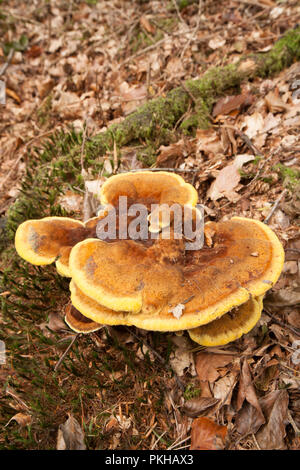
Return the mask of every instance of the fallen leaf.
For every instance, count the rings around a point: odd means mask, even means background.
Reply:
[[[266,301],[266,305],[274,307],[293,306],[299,304],[300,304],[300,292],[294,291],[296,290],[286,289],[281,289],[281,290],[274,292],[273,292],[266,296],[265,303]]]
[[[225,366],[234,360],[234,356],[230,355],[222,354],[218,354],[203,352],[197,354],[196,359],[196,369],[198,377],[200,381],[205,381],[214,382],[218,379],[220,375],[217,369]]]
[[[56,450],[86,450],[86,446],[84,442],[84,434],[79,424],[75,418],[70,414],[67,421],[59,426],[57,440],[57,445]]]
[[[197,145],[197,153],[202,152],[209,154],[213,154],[222,153],[223,149],[222,143],[217,132],[212,128],[207,129],[197,129],[196,133]]]
[[[47,328],[55,332],[59,332],[63,330],[67,330],[68,329],[62,318],[58,313],[54,312],[50,312],[49,315],[48,322],[44,322],[41,324],[39,326],[43,332],[47,333]]]
[[[219,400],[222,404],[223,405],[230,405],[233,391],[237,381],[237,373],[231,371],[223,377],[222,377],[215,382],[213,388],[213,394],[215,398]]]
[[[272,7],[272,11],[271,9],[269,16],[270,14],[271,19],[274,20],[278,18],[284,11],[284,7],[282,6],[277,6],[273,8]]]
[[[14,420],[20,425],[23,427],[30,424],[31,422],[31,416],[27,414],[22,413],[18,413],[12,417],[9,421],[6,426],[13,420]]]
[[[240,379],[237,400],[237,413],[235,423],[237,431],[242,435],[246,435],[250,433],[255,433],[259,429],[261,425],[265,423],[265,419],[255,392],[249,366],[247,360],[243,360]]]
[[[8,88],[6,88],[6,95],[11,97],[12,98],[19,104],[21,104],[21,99],[17,93],[16,93],[12,90]]]
[[[30,58],[34,58],[38,57],[42,54],[43,50],[42,47],[41,47],[37,45],[34,45],[26,51],[26,56]]]
[[[214,50],[219,48],[225,45],[226,41],[226,40],[220,37],[216,37],[212,39],[211,39],[208,44],[209,47]]]
[[[63,35],[58,36],[60,37],[51,40],[48,51],[51,53],[53,53],[55,52],[63,46],[63,44],[64,40]]]
[[[194,361],[189,341],[186,337],[182,336],[172,336],[172,342],[176,345],[175,350],[172,351],[170,355],[170,363],[172,368],[178,376],[181,376],[188,371],[193,375],[196,375]]]
[[[198,417],[201,414],[205,411],[217,404],[220,401],[216,398],[208,397],[197,397],[186,401],[183,407],[182,411],[188,416],[194,418]]]
[[[266,104],[268,108],[271,113],[275,113],[282,112],[287,110],[291,107],[285,103],[284,102],[275,92],[271,91],[264,97],[264,99]]]
[[[156,29],[153,24],[150,23],[146,16],[141,16],[140,20],[140,24],[145,31],[151,34],[155,34]]]
[[[235,201],[240,197],[234,190],[240,182],[241,176],[239,171],[244,164],[254,159],[254,155],[244,154],[240,154],[242,155],[237,155],[233,163],[227,166],[218,172],[217,176],[215,180],[211,185],[207,192],[207,197],[214,201],[222,197],[226,197],[229,201]]]
[[[194,420],[192,425],[191,442],[190,450],[220,450],[224,449],[225,445],[225,439],[227,435],[227,427],[219,425],[214,422],[206,417],[201,417]]]
[[[180,139],[178,142],[167,146],[163,146],[163,145],[159,147],[159,153],[156,160],[156,166],[158,167],[165,166],[169,167],[173,167],[177,164],[181,163],[185,156],[187,156],[187,152],[185,147],[185,143],[183,139]]]
[[[220,98],[215,105],[212,112],[212,116],[215,117],[219,115],[226,115],[235,110],[240,110],[244,106],[248,106],[253,103],[254,96],[249,93],[243,93],[238,95],[231,95],[224,97]]]
[[[119,428],[119,423],[115,416],[111,416],[109,420],[106,424],[105,427],[105,431],[108,432],[112,430],[120,429]]]
[[[52,110],[58,113],[64,119],[71,119],[80,118],[82,114],[83,110],[82,102],[75,93],[71,92],[61,92],[59,97],[52,102]]]
[[[65,194],[58,198],[58,204],[64,209],[68,212],[81,212],[83,200],[82,195],[73,192],[69,190],[65,192]]]
[[[284,442],[284,438],[286,434],[285,428],[288,423],[288,410],[289,396],[287,390],[275,390],[260,399],[260,405],[268,422],[260,428],[255,437],[260,448],[264,450],[273,450],[286,449],[286,446]]]
[[[166,69],[165,69],[168,74],[173,77],[180,77],[184,76],[185,72],[185,69],[184,69],[182,60],[178,57],[175,56],[171,57],[167,64]]]
[[[120,86],[119,85],[119,90],[122,98],[127,101],[133,101],[140,100],[146,97],[147,93],[147,89],[145,85],[138,86],[134,85],[135,86],[131,86],[126,82],[122,82]]]
[[[246,126],[246,130],[243,132],[251,139],[256,136],[258,132],[262,130],[264,125],[264,119],[262,115],[262,114],[257,111],[255,111],[252,115],[248,116],[245,117],[241,129],[244,129]]]

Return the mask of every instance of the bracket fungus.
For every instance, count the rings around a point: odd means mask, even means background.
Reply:
[[[117,208],[121,196],[126,196],[129,204],[143,203],[151,213],[148,217],[147,230],[152,236],[146,240],[118,237],[105,240],[97,238],[97,225],[103,218],[103,214],[84,223],[72,219],[55,217],[24,222],[18,229],[16,235],[16,248],[20,256],[34,264],[49,264],[55,261],[59,273],[70,277],[71,305],[67,307],[65,319],[70,328],[78,332],[94,332],[103,325],[131,325],[151,331],[174,331],[187,330],[194,341],[206,345],[220,345],[235,340],[252,329],[259,319],[262,309],[262,296],[276,282],[282,270],[284,259],[283,247],[274,232],[265,224],[256,220],[238,217],[222,222],[207,222],[204,226],[206,245],[187,250],[186,238],[177,236],[174,221],[169,222],[169,238],[163,237],[167,226],[162,218],[153,222],[151,208],[152,204],[188,206],[192,211],[192,221],[197,213],[197,191],[179,176],[173,173],[140,171],[136,173],[126,173],[113,176],[104,183],[100,191],[100,202],[107,207]],[[124,215],[117,210],[117,224]]]
[[[188,330],[188,332],[192,340],[201,345],[210,347],[224,345],[235,340],[240,338],[244,334],[248,333],[257,323],[260,319],[263,308],[263,295],[256,298],[251,298],[246,302],[228,312],[218,319],[194,329]]]
[[[114,315],[122,316],[123,324],[132,325],[145,329],[163,331],[177,331],[183,329],[190,329],[212,322],[234,308],[243,304],[253,297],[261,296],[277,281],[283,266],[284,255],[282,245],[272,230],[263,223],[245,218],[235,217],[228,221],[206,224],[215,231],[213,246],[185,252],[180,240],[169,241],[157,239],[151,247],[146,247],[132,240],[120,240],[112,244],[96,239],[90,239],[80,242],[70,252],[70,268],[72,279],[78,290],[72,297],[72,302],[84,315],[90,317],[90,310],[86,305],[87,299],[94,302],[92,319],[97,322],[105,322],[103,316],[103,306],[107,309],[107,323],[111,324]],[[171,310],[182,303],[185,307],[180,318],[173,315]],[[164,256],[160,255],[164,249]]]
[[[30,263],[36,265],[48,265],[55,262],[58,273],[63,276],[71,277],[69,269],[69,255],[72,247],[81,241],[87,238],[96,236],[96,227],[101,217],[93,218],[84,223],[80,221],[65,217],[46,217],[41,219],[24,221],[18,228],[15,237],[15,247],[18,254],[24,259]]]
[[[101,188],[100,195],[100,201],[102,205],[112,204],[114,207],[118,204],[120,196],[127,196],[128,202],[132,204],[138,202],[147,205],[155,203],[162,204],[170,204],[177,203],[183,205],[187,205],[196,206],[198,199],[198,195],[196,189],[190,184],[185,182],[182,177],[174,173],[163,171],[154,172],[148,171],[138,171],[140,172],[122,173],[111,177],[105,181]]]

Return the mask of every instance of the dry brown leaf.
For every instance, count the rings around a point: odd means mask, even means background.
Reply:
[[[243,106],[247,106],[253,103],[254,99],[253,95],[249,93],[244,93],[237,95],[231,95],[224,97],[220,98],[215,105],[212,112],[212,116],[215,117],[219,115],[226,115],[235,110],[240,110]]]
[[[19,104],[21,104],[21,99],[17,93],[9,88],[6,88],[6,95],[11,97],[12,98]]]
[[[127,101],[134,101],[144,99],[147,95],[147,90],[145,85],[137,86],[131,86],[126,82],[122,82],[120,86],[119,85],[119,90],[122,98]]]
[[[7,424],[8,424],[13,420],[15,420],[17,423],[23,427],[32,423],[31,422],[32,419],[30,415],[22,413],[18,413],[12,417]]]
[[[65,192],[65,194],[58,198],[58,204],[64,209],[68,212],[81,212],[82,208],[83,199],[82,195],[73,192],[69,190]]]
[[[213,388],[213,394],[215,398],[219,400],[222,404],[223,405],[230,405],[233,391],[237,381],[237,372],[233,371],[230,371],[230,372],[223,377],[222,377],[215,382]]]
[[[43,52],[43,48],[37,45],[34,45],[26,51],[26,56],[30,58],[35,58],[40,56]]]
[[[244,133],[251,139],[256,136],[258,132],[262,130],[264,125],[264,119],[262,115],[262,114],[257,111],[255,111],[252,115],[248,116],[245,117],[243,123],[240,129],[244,129],[246,126],[246,130],[244,130]]]
[[[266,305],[274,307],[292,306],[300,304],[300,291],[293,290],[289,289],[283,289],[273,292],[266,296],[265,303],[266,301]]]
[[[200,381],[205,381],[214,382],[218,379],[220,375],[217,369],[225,366],[232,362],[235,356],[223,354],[218,354],[203,352],[197,354],[195,362],[196,364],[196,369],[198,377]]]
[[[215,37],[209,41],[208,46],[212,49],[214,50],[220,48],[225,45],[226,41],[224,38],[218,37],[217,36]]]
[[[75,418],[70,414],[67,421],[59,426],[57,440],[57,445],[56,450],[86,450],[86,446],[84,442],[84,434],[79,424]]]
[[[266,104],[268,108],[271,113],[275,113],[282,112],[287,110],[291,107],[285,103],[284,102],[275,92],[271,91],[264,98]]]
[[[119,423],[117,419],[112,415],[109,420],[106,424],[105,427],[105,431],[108,432],[112,430],[120,429],[119,428]]]
[[[45,335],[47,332],[47,328],[55,332],[59,332],[64,330],[68,330],[67,326],[64,322],[62,318],[58,313],[54,312],[50,312],[48,320],[48,322],[44,322],[41,324],[39,326],[44,333]]]
[[[170,356],[170,363],[172,368],[178,376],[182,376],[185,372],[189,371],[192,375],[196,375],[194,362],[193,355],[191,351],[189,340],[183,336],[174,336],[171,341],[175,344],[175,348],[172,352]]]
[[[244,359],[242,366],[237,399],[237,411],[235,423],[237,431],[242,435],[246,435],[249,433],[255,433],[265,421],[265,419],[257,398],[252,381],[250,370],[247,360]]]
[[[67,119],[73,119],[81,117],[83,110],[82,103],[80,99],[75,93],[71,92],[61,92],[59,98],[53,101],[52,106],[52,110],[58,113],[62,118]]]
[[[300,330],[300,317],[299,312],[298,312],[295,310],[289,314],[287,319],[289,324],[296,328],[299,328]]]
[[[175,57],[171,57],[166,67],[166,72],[171,76],[174,78],[175,77],[181,77],[185,75],[185,71],[184,69],[182,60],[178,57],[174,56]]]
[[[197,145],[197,153],[202,152],[209,154],[213,154],[222,153],[223,149],[222,143],[217,132],[212,128],[207,129],[197,129],[196,133]]]
[[[256,439],[260,448],[264,450],[274,450],[285,449],[286,447],[284,440],[286,433],[285,429],[288,422],[288,410],[289,396],[287,390],[274,390],[261,399],[260,402],[261,407],[268,422],[260,428],[256,435]]]
[[[190,450],[220,450],[224,449],[226,436],[227,436],[227,427],[219,425],[214,422],[208,418],[204,417],[201,417],[194,420],[192,425],[191,442]]]
[[[180,164],[187,155],[187,151],[184,140],[180,139],[178,142],[167,146],[162,145],[159,149],[159,154],[156,160],[156,166],[159,167],[163,166],[170,167],[175,167],[175,164]]]
[[[225,196],[229,201],[235,201],[239,199],[239,195],[234,191],[239,183],[241,178],[240,172],[239,171],[243,164],[253,160],[255,156],[247,154],[240,154],[242,155],[237,155],[233,163],[220,170],[215,180],[211,185],[207,193],[207,197],[214,201],[220,198]]]
[[[146,16],[141,16],[140,20],[140,24],[145,31],[151,34],[155,34],[156,29],[152,23],[150,23]]]
[[[147,96],[147,89],[146,85],[141,85],[139,86],[135,85],[131,86],[125,81],[120,84],[119,89],[120,96],[123,101],[122,104],[123,113],[127,114],[135,110],[137,106],[141,104],[145,100]]]
[[[201,414],[205,411],[217,404],[220,401],[216,398],[209,397],[203,396],[205,397],[197,397],[186,401],[183,408],[183,412],[188,416],[194,418],[198,417]]]

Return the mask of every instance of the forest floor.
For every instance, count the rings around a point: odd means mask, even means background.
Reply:
[[[200,203],[204,204],[207,219],[220,221],[235,215],[267,221],[284,244],[286,259],[281,277],[265,298],[263,316],[251,332],[227,346],[215,348],[197,347],[185,333],[181,336],[122,327],[107,327],[89,335],[74,335],[63,322],[62,312],[68,299],[68,284],[57,276],[53,267],[29,268],[18,260],[11,242],[0,250],[0,298],[2,302],[0,337],[6,344],[6,361],[0,361],[0,449],[53,449],[65,446],[73,448],[132,450],[208,448],[217,449],[300,449],[300,278],[300,179],[300,63],[296,62],[275,76],[248,81],[214,104],[209,129],[194,129],[192,133],[183,133],[178,122],[169,141],[163,145],[144,141],[109,152],[100,158],[100,169],[65,168],[64,178],[46,182],[52,200],[40,208],[40,215],[62,213],[83,218],[84,180],[97,179],[101,182],[114,173],[147,167],[168,168],[179,173],[198,190]],[[299,2],[291,0],[223,1],[127,1],[123,0],[45,1],[0,0],[0,78],[6,85],[6,106],[0,104],[0,233],[23,191],[22,181],[30,176],[35,185],[43,184],[34,179],[42,157],[45,169],[62,154],[67,158],[70,144],[65,137],[69,132],[84,151],[84,142],[125,117],[152,98],[161,97],[188,79],[199,78],[210,67],[227,65],[252,52],[267,52],[287,30],[295,27],[300,19]],[[32,199],[31,203],[36,214],[40,205]],[[18,274],[13,279],[14,263],[18,264]],[[240,164],[238,175],[233,161]],[[84,178],[73,177],[71,170]],[[38,298],[33,302],[32,291]]]

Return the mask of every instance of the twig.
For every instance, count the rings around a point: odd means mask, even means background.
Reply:
[[[84,172],[84,159],[83,157],[85,144],[87,131],[87,120],[85,120],[84,130],[82,143],[81,150],[81,160],[80,158],[81,164],[81,174],[85,173]]]
[[[199,169],[186,169],[174,168],[154,167],[152,168],[133,169],[129,170],[122,170],[118,171],[121,173],[130,172],[149,171],[154,171],[152,172],[159,171],[180,172],[198,172],[201,170]]]
[[[150,51],[154,49],[158,46],[162,44],[167,40],[173,38],[171,37],[179,36],[187,33],[185,32],[187,31],[179,31],[177,32],[171,33],[160,40],[151,45],[150,45],[143,49],[130,56],[127,58],[117,66],[117,69],[119,69],[125,64],[129,62],[133,59]],[[199,41],[204,42],[205,42],[209,39],[215,35],[211,34],[206,36],[199,39]]]
[[[157,439],[154,443],[151,448],[151,450],[154,450],[157,444],[162,438],[166,433],[168,431],[164,431]]]
[[[262,156],[261,152],[251,141],[248,136],[234,126],[228,125],[223,125],[219,126],[217,125],[213,125],[213,127],[219,127],[228,128],[234,130],[238,135],[244,142],[255,156],[258,156],[256,155]]]
[[[176,450],[175,448],[185,442],[191,438],[191,436],[188,436],[188,437],[178,442],[178,438],[179,439],[178,437],[171,446],[169,446],[167,450]]]
[[[180,58],[182,59],[186,51],[190,44],[194,39],[198,30],[200,25],[201,15],[202,4],[202,0],[199,0],[198,9],[198,14],[197,23],[195,28],[191,36],[185,45],[181,53]]]
[[[270,313],[268,309],[264,306],[263,310],[274,322],[285,328],[289,329],[295,334],[298,336],[300,335],[300,329],[296,328],[293,327],[279,320]]]
[[[261,449],[259,446],[255,436],[253,432],[252,435],[252,437],[255,444],[258,450],[262,450]]]
[[[56,372],[66,356],[69,351],[78,337],[79,335],[80,334],[76,334],[67,348],[60,358],[55,367],[54,370]]]
[[[172,2],[175,8],[179,21],[185,25],[187,28],[187,25],[182,16],[178,7],[176,0],[172,0]]]
[[[288,408],[287,413],[289,422],[293,428],[296,436],[300,436],[300,430],[297,426],[293,418],[289,409]]]
[[[267,217],[265,218],[264,223],[267,224],[268,224],[269,221],[277,208],[281,200],[285,195],[287,193],[287,189],[284,189],[284,190],[276,200],[274,204]]]

